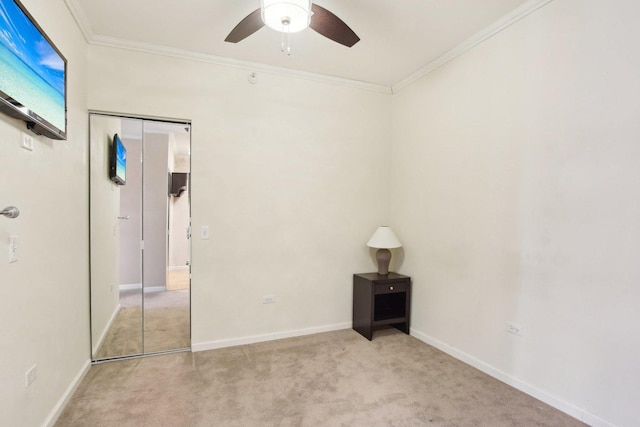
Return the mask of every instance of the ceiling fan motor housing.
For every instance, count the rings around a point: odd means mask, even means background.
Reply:
[[[312,13],[311,10],[311,0],[262,0],[261,9],[262,20],[266,26],[280,32],[284,30],[291,33],[302,31],[309,26]],[[285,25],[289,28],[284,29]]]

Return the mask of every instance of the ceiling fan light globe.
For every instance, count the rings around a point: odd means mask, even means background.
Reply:
[[[283,21],[288,21],[288,32],[293,33],[301,31],[309,26],[311,17],[311,0],[262,0],[261,8],[262,18],[265,25],[277,31],[282,32],[284,26]]]

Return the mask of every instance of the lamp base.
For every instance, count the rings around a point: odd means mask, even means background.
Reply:
[[[389,275],[389,267],[391,256],[391,251],[385,248],[381,248],[376,251],[376,258],[378,265],[378,270],[377,275]]]

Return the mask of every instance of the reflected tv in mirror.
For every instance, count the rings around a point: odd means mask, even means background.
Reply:
[[[28,128],[35,133],[52,139],[65,140],[67,136],[66,119],[67,104],[66,89],[67,61],[25,8],[18,0],[0,0],[0,111],[8,115],[25,121]]]
[[[125,185],[126,181],[126,149],[119,136],[115,133],[113,140],[111,151],[109,173],[110,179],[117,184],[121,185]]]

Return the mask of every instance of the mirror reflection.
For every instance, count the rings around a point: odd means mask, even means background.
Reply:
[[[190,232],[190,204],[189,195],[190,159],[190,124],[137,119],[92,113],[90,117],[90,198],[92,355],[94,360],[100,360],[190,348]]]

